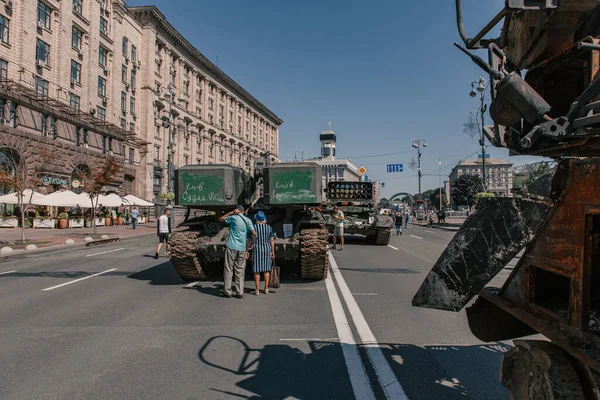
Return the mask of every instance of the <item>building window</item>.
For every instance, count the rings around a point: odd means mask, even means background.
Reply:
[[[57,135],[56,128],[56,120],[54,117],[50,116],[49,118],[50,126],[49,132],[50,134],[50,138],[55,139],[56,139]]]
[[[224,152],[222,148],[220,148],[220,157],[219,155],[220,161],[222,161],[224,160]]]
[[[159,60],[156,60],[155,63],[156,70],[156,74],[159,76],[161,76],[161,64]]]
[[[77,48],[75,49],[81,50],[82,46],[82,42],[83,32],[74,26],[72,28],[72,47]]]
[[[132,44],[131,49],[131,58],[132,62],[136,62],[137,60],[137,51],[136,47]]]
[[[121,92],[121,110],[124,112],[126,112],[126,94],[125,92]]]
[[[79,127],[75,127],[75,142],[76,146],[80,146],[81,144],[81,129],[83,129]]]
[[[122,65],[122,81],[123,83],[127,83],[127,75],[128,77],[127,71],[127,67],[124,65]]]
[[[82,1],[84,0],[73,0],[73,11],[81,15],[82,13]]]
[[[46,115],[42,114],[41,117],[41,124],[40,129],[41,127],[41,132],[42,136],[46,136],[47,130],[47,119],[48,117]]]
[[[202,99],[201,96],[202,92],[201,90],[197,90],[196,93],[196,101],[200,104],[202,103]]]
[[[112,137],[108,137],[108,151],[112,153],[113,149],[112,142],[113,142],[113,138]]]
[[[100,18],[100,33],[106,36],[108,36],[108,22],[105,18],[101,17]]]
[[[160,125],[156,125],[155,134],[155,139],[156,139],[160,140],[161,139],[160,130]]]
[[[223,117],[224,113],[224,108],[221,104],[219,107],[219,116],[222,117]]]
[[[49,66],[49,61],[50,45],[39,39],[37,39],[37,46],[36,50],[37,58],[38,61],[42,61],[45,66]]]
[[[75,94],[70,94],[70,106],[75,110],[79,110],[80,108],[80,96],[74,95]]]
[[[188,155],[184,155],[184,165],[189,165],[189,157]]]
[[[4,99],[0,99],[0,118],[4,119],[6,117],[5,115],[5,111],[6,101]]]
[[[135,150],[133,148],[129,148],[129,156],[128,158],[129,164],[134,164],[135,158]]]
[[[97,116],[100,120],[104,121],[106,116],[106,112],[105,108],[98,106],[97,109]]]
[[[211,142],[208,147],[209,153],[209,157],[213,158],[213,150],[214,146],[213,146],[212,142]]]
[[[209,120],[210,124],[213,124],[213,116],[211,115],[209,115]]]
[[[0,59],[0,80],[7,80],[8,78],[8,62],[2,59]]]
[[[160,161],[160,146],[156,145],[154,146],[155,148],[155,154],[154,158],[156,161]]]
[[[120,125],[122,132],[126,132],[127,127],[127,123],[125,119],[123,118],[121,118],[120,121]]]
[[[130,84],[132,88],[135,88],[136,82],[136,74],[135,70],[132,69],[131,71]]]
[[[73,60],[72,59],[71,66],[71,82],[81,84],[81,64],[78,63]]]
[[[215,101],[211,98],[209,98],[209,110],[213,110],[214,102]]]
[[[201,117],[201,108],[196,107],[198,108],[196,108],[196,114],[199,116],[197,117]]]
[[[136,115],[135,110],[135,99],[134,97],[130,97],[130,113],[135,116]]]
[[[105,78],[99,76],[98,79],[98,95],[102,97],[106,97],[106,79],[103,79]]]
[[[102,136],[102,153],[106,153],[106,137],[104,136]]]
[[[122,42],[122,53],[127,59],[128,51],[128,39],[125,37],[123,37]]]
[[[46,29],[50,29],[51,27],[51,9],[43,3],[40,1],[38,1],[37,17],[38,21],[42,23]]]
[[[189,95],[189,81],[184,81],[184,93],[185,95]]]
[[[3,16],[0,16],[0,41],[1,41],[7,44],[9,43],[9,23],[8,19]]]
[[[130,124],[130,133],[135,133],[135,125],[132,121]]]
[[[35,89],[37,94],[42,96],[47,97],[49,92],[49,82],[39,77],[35,77]]]
[[[101,46],[99,48],[99,64],[102,68],[106,68],[107,64],[107,56],[108,50]]]

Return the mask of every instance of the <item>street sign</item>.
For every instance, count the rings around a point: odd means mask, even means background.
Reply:
[[[387,167],[387,171],[388,173],[393,172],[403,172],[403,164],[388,164]]]
[[[363,166],[361,165],[358,170],[358,172],[362,175],[364,175],[367,171],[367,169]]]

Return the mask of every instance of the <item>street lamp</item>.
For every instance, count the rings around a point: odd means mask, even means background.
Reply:
[[[418,150],[418,185],[419,199],[421,199],[421,175],[422,177],[421,170],[421,144],[423,147],[427,147],[427,144],[425,139],[417,138],[419,139],[413,139],[412,147]]]
[[[174,178],[173,151],[172,129],[173,125],[172,110],[172,106],[175,101],[175,86],[171,83],[167,86],[168,92],[165,96],[158,99],[169,102],[169,115],[168,120],[163,122],[163,126],[167,125],[168,129],[168,143],[167,150],[168,148],[167,159],[167,192],[172,193],[174,189],[173,188]]]
[[[485,142],[484,126],[485,122],[485,113],[487,110],[487,106],[485,103],[485,92],[488,86],[488,82],[484,79],[483,74],[479,77],[479,81],[473,81],[471,84],[471,89],[470,96],[475,98],[479,92],[480,96],[480,110],[479,110],[481,117],[481,128],[479,144],[481,145],[482,153],[482,178],[484,191],[487,190],[486,177],[486,170],[485,149],[486,151]]]

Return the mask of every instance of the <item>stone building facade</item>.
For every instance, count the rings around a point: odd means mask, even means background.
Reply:
[[[21,139],[45,143],[52,150],[95,163],[110,155],[121,163],[123,169],[113,189],[122,194],[132,194],[149,199],[156,199],[167,190],[167,154],[170,142],[175,168],[188,164],[229,163],[251,170],[255,159],[268,152],[277,160],[279,127],[281,120],[209,61],[176,31],[155,7],[127,7],[123,0],[41,0],[13,1],[1,0],[0,5],[0,154],[12,134]],[[72,175],[71,162],[57,163],[52,174],[70,182]],[[169,83],[175,96],[167,97]]]
[[[512,197],[513,181],[513,174],[512,163],[496,158],[486,158],[485,172],[486,174],[486,185],[487,191],[494,193],[496,197]],[[477,175],[481,177],[483,173],[482,171],[483,167],[482,158],[461,161],[455,166],[449,176],[447,193],[454,182],[459,177],[463,175]]]
[[[141,131],[146,132],[149,145],[149,154],[141,172],[146,186],[143,191],[152,199],[166,190],[168,173],[167,166],[169,147],[169,134],[171,134],[171,149],[175,168],[191,164],[230,164],[253,172],[255,160],[269,152],[272,162],[278,159],[280,119],[197,50],[169,23],[155,6],[129,7],[142,29],[142,72],[140,113],[144,116],[140,121]]]

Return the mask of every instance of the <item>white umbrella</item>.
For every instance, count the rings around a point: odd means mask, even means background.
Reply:
[[[149,207],[154,206],[154,203],[152,203],[137,197],[133,195],[127,195],[122,198],[125,200],[131,205],[134,205],[144,207]]]
[[[91,204],[90,200],[88,196],[83,196],[75,193],[69,190],[64,191],[56,192],[46,196],[44,200],[44,205],[51,206],[58,206],[71,207],[78,206],[85,207]]]
[[[32,197],[32,192],[29,188],[23,191],[23,198],[22,200],[24,205],[28,205],[31,198],[31,204],[36,205],[45,205],[45,195],[33,191],[33,197]],[[16,193],[11,193],[0,197],[0,203],[5,204],[18,204],[19,200]]]
[[[97,204],[94,200],[94,204],[102,205],[104,207],[118,207],[123,205],[124,204],[128,204],[122,200],[118,195],[114,194],[104,195],[100,195]]]

